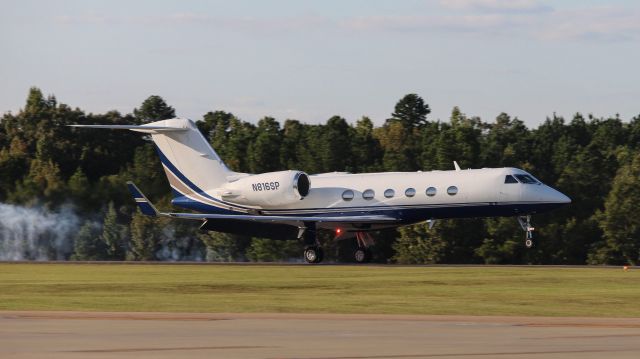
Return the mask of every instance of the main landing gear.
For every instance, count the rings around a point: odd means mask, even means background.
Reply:
[[[304,258],[307,263],[320,263],[323,259],[324,254],[323,251],[322,247],[318,246],[309,246],[307,247],[306,247],[303,254]]]
[[[533,248],[535,244],[533,236],[534,227],[532,227],[531,222],[531,216],[527,215],[528,216],[520,216],[518,217],[518,221],[522,228],[526,233],[525,238],[525,247],[528,248]]]
[[[298,239],[302,240],[305,246],[303,254],[304,259],[307,263],[314,264],[320,263],[323,260],[324,254],[323,250],[317,238],[316,228],[314,224],[306,224],[306,227],[299,228]]]
[[[371,251],[370,251],[369,247],[375,243],[371,235],[367,232],[356,232],[356,236],[357,248],[354,252],[354,259],[356,263],[366,263],[370,261],[372,257]]]
[[[317,238],[317,233],[313,224],[306,224],[306,227],[300,227],[298,234],[298,239],[302,241],[305,247],[303,254],[303,258],[307,263],[314,264],[320,263],[323,260],[324,252]],[[357,247],[353,254],[354,261],[357,263],[368,263],[372,258],[372,254],[370,248],[374,243],[374,238],[367,232],[358,231],[360,232],[355,232],[355,238],[357,243]],[[339,230],[336,239],[341,239],[340,232]],[[349,236],[348,238],[353,238]]]

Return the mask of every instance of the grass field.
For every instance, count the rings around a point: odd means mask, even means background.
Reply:
[[[634,269],[627,272],[617,268],[488,267],[312,266],[203,265],[59,264],[0,264],[0,310],[148,311],[171,312],[266,312],[432,314],[559,316],[640,317],[640,270]]]

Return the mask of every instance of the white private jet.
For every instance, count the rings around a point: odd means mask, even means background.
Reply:
[[[123,129],[150,134],[155,144],[174,196],[172,203],[199,213],[159,212],[133,183],[128,182],[129,189],[143,214],[202,221],[200,229],[278,239],[297,238],[305,243],[304,258],[308,263],[320,263],[324,256],[316,235],[318,229],[334,230],[337,239],[356,238],[358,247],[354,254],[355,261],[360,263],[370,260],[369,246],[373,243],[370,231],[424,222],[432,226],[437,219],[473,217],[516,216],[526,234],[525,245],[532,248],[533,238],[529,215],[550,210],[571,202],[570,198],[539,181],[525,171],[515,168],[490,168],[461,170],[454,161],[455,171],[396,172],[353,174],[340,172],[311,175],[295,170],[250,174],[234,172],[226,166],[191,120],[177,118],[140,125],[72,125],[73,127]]]

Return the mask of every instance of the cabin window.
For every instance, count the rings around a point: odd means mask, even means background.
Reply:
[[[416,192],[417,191],[413,188],[409,188],[405,190],[405,196],[407,197],[411,197],[415,196]]]
[[[427,196],[431,197],[435,196],[437,191],[435,187],[429,187],[428,189],[427,187],[426,194]]]
[[[366,189],[362,194],[363,198],[367,200],[373,199],[375,194],[375,192],[371,189]]]
[[[515,177],[521,182],[525,184],[536,184],[539,182],[536,180],[532,177],[528,175],[516,174]]]
[[[390,198],[394,197],[395,193],[396,192],[392,189],[386,189],[384,193],[384,197],[389,198]]]
[[[351,190],[345,190],[342,195],[343,200],[347,201],[351,201],[354,197],[354,192]]]
[[[518,183],[518,181],[511,175],[506,175],[504,183],[507,184]]]
[[[451,196],[456,195],[458,192],[458,188],[455,186],[451,186],[447,188],[447,194]]]

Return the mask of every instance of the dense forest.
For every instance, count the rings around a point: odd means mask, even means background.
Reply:
[[[523,232],[514,218],[440,220],[431,230],[424,224],[375,233],[374,261],[394,263],[464,263],[603,264],[640,263],[640,116],[630,119],[596,118],[578,113],[568,120],[554,115],[532,130],[517,118],[501,112],[491,123],[464,114],[457,106],[447,121],[431,121],[429,105],[417,94],[408,94],[400,99],[387,120],[378,128],[365,116],[351,123],[339,116],[330,117],[324,124],[310,125],[294,119],[278,120],[266,116],[253,125],[225,111],[211,111],[198,120],[199,128],[228,166],[235,171],[256,173],[289,169],[303,170],[310,174],[337,171],[359,172],[451,170],[455,159],[464,168],[516,166],[571,197],[574,203],[559,210],[533,217],[538,245],[529,251],[523,245]],[[138,134],[124,131],[97,131],[69,128],[68,124],[139,124],[174,117],[176,111],[159,96],[151,96],[130,114],[114,112],[94,115],[58,102],[54,96],[44,96],[38,88],[31,88],[25,106],[17,113],[4,113],[0,125],[0,259],[105,260],[169,260],[258,261],[301,260],[302,245],[296,241],[278,241],[199,231],[197,222],[148,218],[137,211],[124,182],[132,180],[160,207],[169,209],[172,195],[151,141]],[[326,260],[350,261],[352,241],[333,241],[331,232],[322,236]]]

